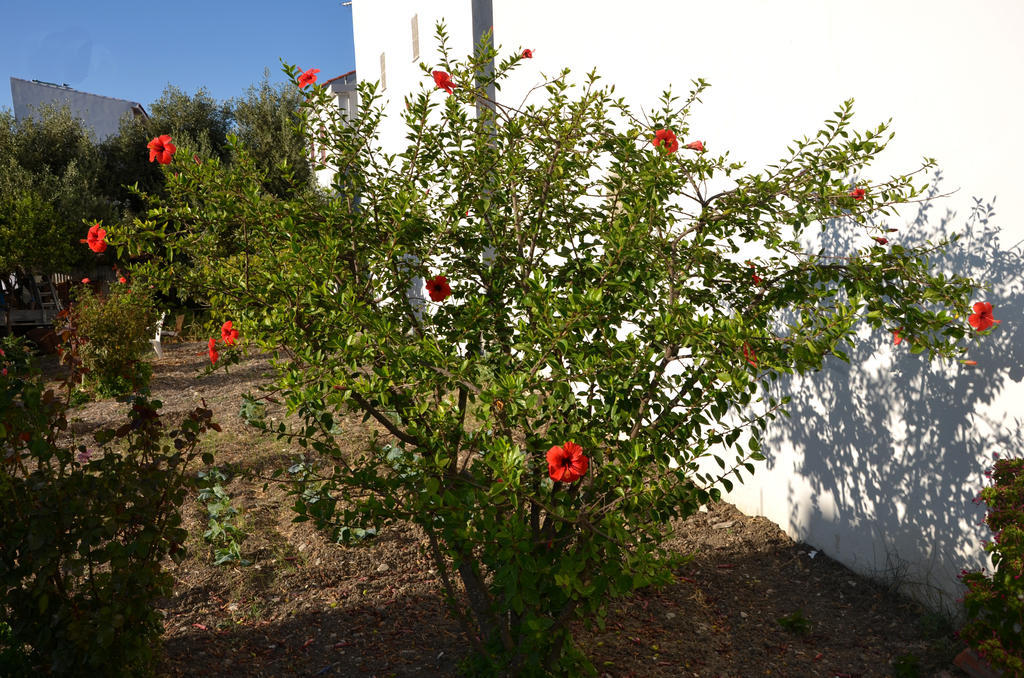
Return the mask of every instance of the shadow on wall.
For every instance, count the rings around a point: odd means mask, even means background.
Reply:
[[[1021,406],[1024,365],[1024,256],[1017,244],[1006,246],[1000,240],[1000,229],[990,222],[995,212],[991,204],[977,199],[965,224],[952,211],[937,219],[935,199],[923,202],[914,220],[892,235],[891,242],[918,246],[958,233],[962,237],[932,263],[937,270],[971,276],[989,290],[977,290],[972,301],[990,301],[1001,324],[990,335],[970,344],[968,358],[977,361],[977,366],[929,362],[924,355],[911,355],[907,343],[894,347],[893,335],[861,328],[859,346],[849,351],[850,365],[832,357],[816,375],[780,380],[783,393],[791,393],[790,418],[777,421],[765,435],[770,467],[788,464],[791,449],[793,464],[788,488],[791,532],[857,571],[878,577],[931,607],[955,613],[962,590],[956,577],[960,570],[989,566],[981,545],[989,538],[982,506],[974,503],[995,455],[1022,457]],[[865,240],[857,224],[841,224],[822,235],[823,252],[839,255],[848,253],[851,242]]]

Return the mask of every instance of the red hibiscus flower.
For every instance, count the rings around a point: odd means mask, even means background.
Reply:
[[[589,458],[582,453],[582,447],[570,440],[561,446],[554,446],[549,449],[546,456],[549,468],[549,475],[555,482],[573,482],[585,474],[589,466]]]
[[[1001,321],[994,319],[992,311],[992,304],[987,302],[976,302],[973,306],[974,313],[969,316],[968,320],[970,325],[977,331],[985,331]]]
[[[755,264],[748,260],[744,263],[752,269],[751,275],[754,285],[762,285],[763,279],[757,274]]]
[[[686,145],[686,148],[698,151],[704,151],[705,149],[703,142],[698,140],[690,143]]]
[[[445,90],[449,94],[453,94],[453,89],[458,86],[452,82],[450,74],[444,71],[433,71],[432,74],[437,88]]]
[[[679,143],[674,132],[670,129],[664,128],[656,131],[651,143],[656,147],[664,145],[664,150],[669,154],[675,153],[678,149]]]
[[[745,342],[742,350],[744,358],[751,366],[758,367],[758,361],[756,352]]]
[[[83,278],[81,281],[82,284],[89,284],[90,282],[90,278],[86,277],[87,278]]]
[[[861,188],[856,188],[849,193],[850,196],[859,201],[864,199],[866,194],[865,189]]]
[[[521,55],[522,58],[533,58],[533,50],[529,49],[524,49]]]
[[[232,321],[227,321],[222,325],[221,332],[222,340],[230,346],[234,345],[239,336],[239,332],[232,327]]]
[[[101,253],[105,251],[108,245],[105,241],[106,231],[98,224],[94,224],[87,233],[87,238],[79,241],[87,244],[90,249],[97,253]]]
[[[887,238],[883,237],[877,237],[873,236],[872,239],[876,241],[877,243],[881,245],[885,245],[889,242]]]
[[[451,295],[451,290],[446,277],[443,275],[438,275],[426,282],[426,287],[432,301],[439,302]]]
[[[209,356],[211,363],[215,365],[215,364],[219,358],[219,354],[216,349],[216,342],[214,338],[210,338],[208,342],[208,350]]]
[[[317,79],[317,75],[320,71],[320,69],[309,69],[300,74],[298,81],[299,88],[304,88],[315,83]]]
[[[904,339],[901,334],[903,328],[898,328],[893,331],[894,344],[899,345]]]
[[[127,283],[127,279],[125,277],[121,276],[120,278],[119,276],[118,282],[122,284],[126,284]]]
[[[162,164],[171,164],[174,153],[177,151],[175,144],[171,143],[172,137],[166,134],[153,138],[147,145],[150,151],[150,162],[156,161]]]

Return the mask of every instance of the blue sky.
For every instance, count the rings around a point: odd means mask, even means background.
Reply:
[[[146,0],[0,0],[0,108],[12,108],[9,76],[66,84],[81,91],[135,101],[148,107],[170,83],[191,94],[204,86],[218,101],[242,95],[248,86],[261,80],[265,68],[270,68],[272,80],[283,80],[279,58],[305,68],[319,68],[321,81],[354,69],[351,8],[342,6],[341,0],[185,0],[161,3]]]

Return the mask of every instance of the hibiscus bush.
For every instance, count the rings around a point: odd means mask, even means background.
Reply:
[[[63,325],[59,333],[63,340],[63,349],[67,358],[81,363],[84,385],[104,397],[120,396],[148,390],[152,367],[144,358],[150,347],[158,318],[152,294],[144,287],[130,285],[126,278],[122,277],[105,293],[96,293],[90,285],[76,286],[72,292],[72,302],[67,312],[62,314]]]
[[[92,446],[68,441],[66,401],[50,390],[29,363],[19,362],[19,369],[0,370],[0,555],[0,673],[5,676],[44,675],[67,676],[147,676],[152,668],[162,629],[156,602],[171,592],[173,578],[165,568],[164,558],[182,559],[187,532],[181,527],[180,507],[194,486],[194,479],[185,472],[189,462],[200,455],[198,442],[205,429],[214,427],[209,409],[197,408],[173,432],[165,429],[158,414],[159,403],[137,397],[121,426],[97,432]]]
[[[778,374],[819,369],[826,358],[842,359],[859,320],[880,332],[897,332],[908,350],[937,359],[958,359],[969,327],[972,281],[930,271],[928,259],[946,243],[906,248],[883,218],[922,193],[912,174],[870,181],[860,175],[891,137],[885,125],[859,132],[851,124],[852,102],[845,102],[814,136],[795,141],[778,163],[754,174],[727,160],[723,140],[708,140],[691,131],[687,116],[708,85],[699,79],[684,99],[665,94],[660,107],[642,120],[593,75],[574,85],[566,72],[542,84],[536,102],[517,109],[488,99],[485,92],[530,56],[521,51],[487,69],[488,50],[458,63],[448,57],[442,33],[441,60],[424,71],[424,87],[406,99],[407,146],[394,156],[380,149],[376,134],[382,115],[373,83],[360,84],[361,111],[343,118],[310,72],[287,71],[310,94],[304,106],[305,131],[337,174],[329,191],[282,201],[261,190],[259,173],[236,143],[233,167],[175,159],[169,169],[167,198],[155,199],[148,218],[110,235],[115,246],[153,257],[135,275],[204,300],[255,344],[276,353],[279,392],[304,425],[274,430],[310,449],[309,461],[291,468],[299,520],[311,519],[338,538],[403,519],[422,528],[447,596],[473,650],[469,668],[486,675],[577,675],[591,667],[570,633],[575,621],[599,624],[609,598],[671,580],[673,557],[661,546],[675,523],[755,471],[763,428],[784,411],[784,399],[769,388]],[[862,234],[852,257],[825,257],[804,242],[840,221],[854,221]],[[374,424],[373,442],[358,454],[350,451],[340,415],[354,409]],[[229,256],[214,256],[229,226],[239,247]]]
[[[991,556],[995,571],[990,574],[981,571],[963,572],[961,579],[967,588],[964,601],[968,622],[958,634],[969,644],[993,667],[1010,676],[1024,675],[1024,459],[1001,459],[996,461],[991,474],[993,484],[982,491],[980,497],[988,506],[986,522],[994,535],[994,540],[986,544],[986,550]]]

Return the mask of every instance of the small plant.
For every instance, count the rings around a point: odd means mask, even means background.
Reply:
[[[893,662],[893,675],[897,678],[916,678],[920,676],[921,666],[920,659],[912,653],[907,653],[896,658]]]
[[[112,397],[147,392],[152,368],[143,358],[149,348],[158,318],[152,296],[145,289],[117,283],[104,295],[97,294],[87,285],[73,291],[73,303],[62,317],[66,322],[59,332],[63,339],[65,359],[81,363],[85,386],[102,397]]]
[[[329,485],[318,474],[315,464],[301,460],[291,465],[287,470],[290,477],[287,483],[289,495],[297,498],[292,508],[297,514],[293,522],[303,522],[313,519],[318,525],[331,520],[335,517],[336,502],[330,500]],[[340,544],[355,544],[373,539],[377,536],[377,528],[370,526],[347,525],[338,523],[330,530],[331,540]],[[389,459],[398,475],[404,473],[397,448],[391,448]],[[277,470],[274,477],[278,477],[282,474]]]
[[[8,676],[21,675],[28,675],[33,671],[26,648],[14,638],[10,626],[4,622],[0,622],[0,675]]]
[[[69,407],[75,407],[92,401],[93,397],[88,390],[81,388],[76,388],[71,391],[68,402]]]
[[[94,447],[60,443],[66,425],[66,405],[29,370],[15,375],[0,374],[0,552],[0,670],[3,675],[30,675],[17,664],[23,659],[36,671],[54,675],[132,676],[145,674],[151,666],[162,628],[154,603],[169,594],[174,580],[162,565],[167,557],[179,562],[184,555],[185,530],[181,528],[180,507],[193,483],[184,468],[198,455],[197,444],[203,431],[213,427],[210,410],[198,408],[185,419],[179,430],[167,432],[160,421],[159,402],[134,397],[127,422],[116,429],[96,432]]]
[[[960,577],[968,590],[963,599],[968,621],[958,634],[991,666],[1013,676],[1024,676],[1024,459],[998,459],[991,474],[994,483],[981,492],[980,499],[988,505],[987,524],[996,537],[984,547],[991,556],[995,571],[992,575],[980,571],[963,572]]]
[[[0,376],[13,378],[18,375],[24,376],[32,371],[34,366],[31,357],[31,350],[24,338],[10,335],[0,338]]]
[[[777,619],[778,624],[788,632],[803,635],[809,632],[812,624],[810,620],[803,614],[802,610],[798,610],[790,614]]]
[[[211,468],[198,473],[200,485],[198,496],[199,501],[204,503],[209,517],[208,528],[202,536],[210,544],[215,565],[237,562],[249,566],[252,562],[242,557],[240,547],[247,535],[239,520],[239,512],[232,504],[230,495],[222,486],[230,480],[230,476],[221,468]]]

